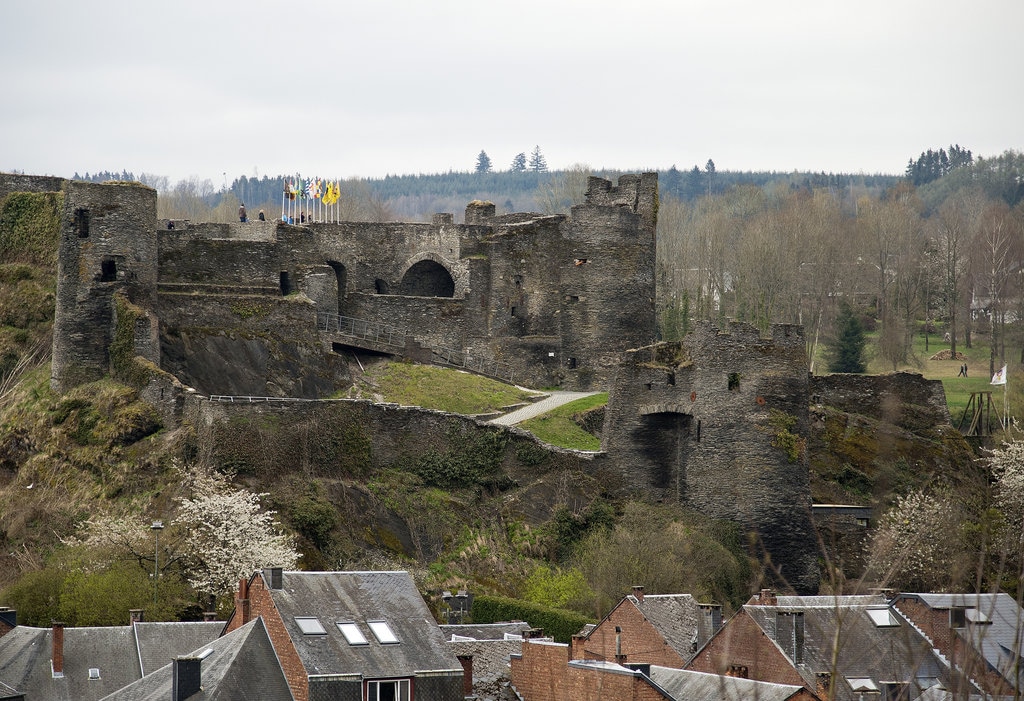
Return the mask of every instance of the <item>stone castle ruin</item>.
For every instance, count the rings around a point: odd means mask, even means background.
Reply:
[[[0,174],[0,200],[13,191],[63,191],[51,385],[59,392],[113,373],[135,385],[169,422],[179,421],[185,406],[212,394],[322,399],[349,385],[346,356],[356,349],[468,367],[530,387],[609,388],[600,456],[580,462],[618,477],[621,484],[652,499],[679,501],[711,517],[730,519],[756,532],[776,571],[800,593],[816,592],[818,578],[806,454],[809,383],[802,328],[776,325],[766,339],[748,324],[730,324],[725,330],[702,324],[680,343],[655,343],[655,234],[658,195],[656,174],[623,175],[617,183],[591,177],[585,202],[566,215],[496,214],[492,203],[470,202],[461,225],[449,214],[436,215],[431,223],[355,223],[292,225],[281,222],[206,224],[157,220],[155,190],[135,183],[92,183]]]

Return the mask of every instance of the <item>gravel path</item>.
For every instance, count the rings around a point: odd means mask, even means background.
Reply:
[[[584,392],[554,391],[544,399],[491,420],[487,423],[511,426],[549,411],[557,407],[581,398],[597,394],[597,392]]]

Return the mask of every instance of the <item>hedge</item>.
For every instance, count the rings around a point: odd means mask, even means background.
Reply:
[[[510,598],[484,595],[476,595],[472,605],[472,619],[474,623],[493,623],[520,620],[528,622],[533,628],[541,628],[546,636],[551,636],[556,642],[569,643],[572,636],[580,631],[586,624],[595,623],[594,619],[566,610],[545,607],[534,603]]]

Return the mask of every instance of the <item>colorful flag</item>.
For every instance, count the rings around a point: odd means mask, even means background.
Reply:
[[[1006,377],[1007,367],[1005,364],[1001,369],[996,371],[992,378],[990,384],[995,385],[1006,385]]]

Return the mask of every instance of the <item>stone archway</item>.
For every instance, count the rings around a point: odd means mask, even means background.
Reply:
[[[455,292],[455,282],[451,274],[445,266],[430,258],[425,258],[415,263],[408,268],[402,278],[397,291],[398,295],[428,297],[453,297]]]
[[[699,440],[699,421],[695,429],[693,416],[672,406],[640,407],[637,426],[630,433],[635,450],[640,454],[641,461],[647,465],[649,486],[675,493],[677,501],[684,502],[686,497],[686,463],[692,439]]]
[[[335,276],[337,288],[337,313],[340,315],[344,313],[344,304],[347,288],[347,273],[346,266],[340,262],[328,259],[327,264],[333,269]]]

